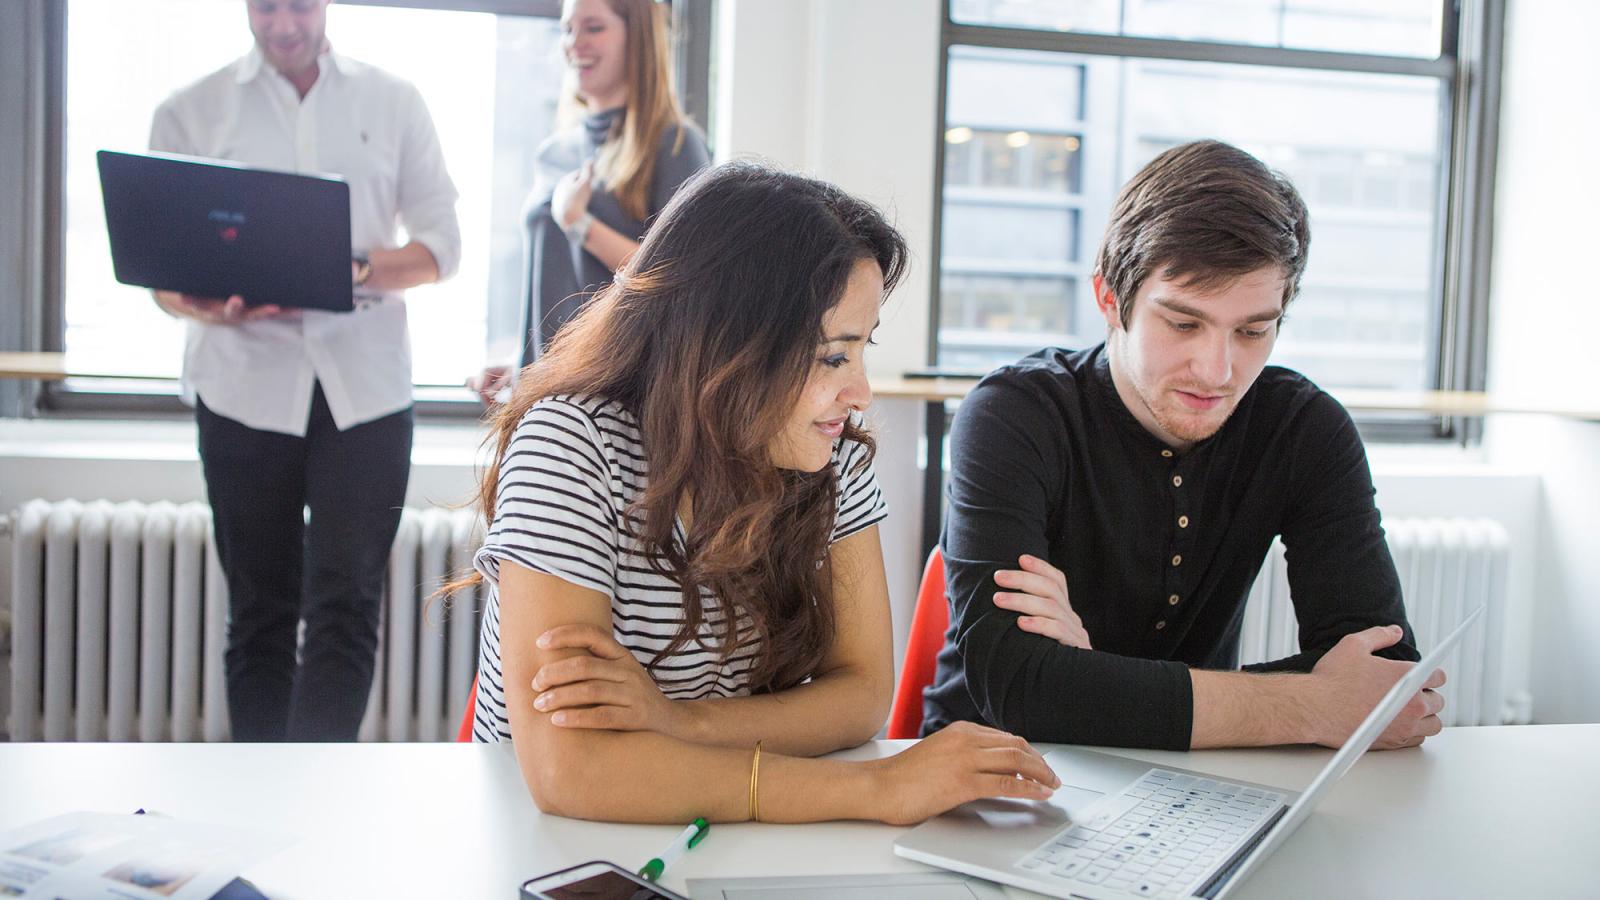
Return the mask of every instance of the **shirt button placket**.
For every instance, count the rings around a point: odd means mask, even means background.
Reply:
[[[299,171],[317,171],[320,167],[316,144],[317,135],[314,101],[309,95],[306,99],[302,100],[297,110],[296,125],[297,140],[296,157]]]
[[[1156,631],[1162,631],[1169,625],[1165,615],[1180,603],[1180,595],[1178,591],[1179,569],[1184,559],[1180,551],[1187,542],[1187,532],[1189,517],[1183,511],[1186,505],[1182,500],[1181,489],[1185,480],[1181,474],[1173,472],[1170,477],[1170,483],[1174,493],[1174,508],[1177,513],[1176,520],[1179,531],[1174,534],[1173,553],[1167,581],[1172,592],[1168,595],[1166,605],[1168,609],[1163,611],[1154,626]],[[1162,449],[1163,458],[1172,459],[1174,455],[1170,449]]]
[[[1173,506],[1178,514],[1176,518],[1177,525],[1180,530],[1187,529],[1190,521],[1185,511],[1187,505],[1180,490],[1184,483],[1183,475],[1177,473],[1173,473],[1170,480],[1174,493],[1174,501]],[[1185,536],[1180,536],[1177,541],[1179,545],[1186,543]]]

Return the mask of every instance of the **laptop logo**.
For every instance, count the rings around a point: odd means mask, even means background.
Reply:
[[[245,223],[246,218],[243,212],[217,209],[208,212],[208,220],[221,226],[218,233],[221,240],[225,243],[234,243],[239,235],[239,227]]]

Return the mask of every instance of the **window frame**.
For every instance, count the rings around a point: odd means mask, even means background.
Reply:
[[[1441,148],[1444,170],[1437,212],[1434,264],[1441,294],[1429,356],[1433,390],[1483,391],[1486,386],[1489,274],[1493,235],[1493,201],[1498,138],[1504,0],[1440,0],[1442,23],[1438,56],[1426,58],[1287,48],[1223,42],[1069,32],[1008,26],[961,24],[952,19],[952,0],[943,0],[936,103],[931,266],[927,360],[930,369],[938,370],[942,298],[946,141],[951,50],[955,47],[1060,53],[1078,56],[1174,60],[1331,71],[1420,76],[1437,79],[1441,86]],[[1354,414],[1365,440],[1474,443],[1481,438],[1482,419],[1417,414],[1398,417]]]
[[[30,351],[63,352],[65,340],[64,222],[67,25],[68,0],[8,0],[0,10],[0,50],[0,83],[15,87],[0,91],[0,120],[23,122],[14,144],[0,144],[8,153],[0,156],[0,186],[16,186],[14,205],[0,204],[0,259],[16,259],[13,274],[0,280],[0,297],[12,292],[21,302],[0,305],[0,345]],[[107,377],[54,382],[0,381],[0,417],[189,418],[193,412],[181,401],[177,379]],[[709,93],[715,0],[655,0],[671,8],[674,77],[687,115],[711,133]],[[562,0],[339,0],[350,5],[437,10],[559,18]],[[468,420],[482,416],[482,405],[464,390],[426,386],[416,389],[415,410],[419,420]]]

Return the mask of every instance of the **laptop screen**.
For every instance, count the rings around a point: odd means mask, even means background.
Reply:
[[[1224,867],[1203,887],[1200,896],[1219,897],[1251,871],[1298,827],[1327,792],[1375,742],[1404,705],[1422,686],[1462,637],[1485,614],[1485,607],[1480,606],[1393,686],[1312,782],[1270,829],[1252,846],[1242,848],[1235,861]]]

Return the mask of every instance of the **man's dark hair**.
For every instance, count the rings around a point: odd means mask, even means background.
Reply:
[[[1285,307],[1298,292],[1307,259],[1310,236],[1306,205],[1288,179],[1236,147],[1212,139],[1179,145],[1159,154],[1121,189],[1097,255],[1096,270],[1117,302],[1120,321],[1126,326],[1137,290],[1153,272],[1203,291],[1221,287],[1238,277],[1274,264],[1283,272]]]

